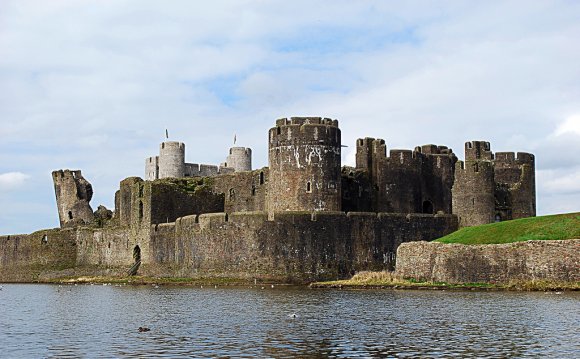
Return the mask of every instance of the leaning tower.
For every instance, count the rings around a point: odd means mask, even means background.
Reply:
[[[85,224],[91,224],[94,220],[94,215],[89,203],[93,195],[92,185],[83,177],[80,170],[58,170],[52,172],[52,176],[55,190],[56,200],[59,215],[59,219],[61,228],[68,226],[80,225]]]
[[[341,134],[337,121],[326,118],[314,117],[293,117],[289,119],[284,118],[276,121],[276,126],[269,130],[269,181],[267,206],[268,212],[287,211],[341,211]]]

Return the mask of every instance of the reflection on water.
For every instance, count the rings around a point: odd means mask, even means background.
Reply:
[[[172,357],[184,356],[207,357],[400,357],[580,357],[578,326],[580,322],[580,293],[562,293],[459,292],[445,291],[352,291],[295,289],[206,288],[131,286],[120,287],[110,286],[4,285],[0,295],[0,358],[41,357],[69,358],[88,357]],[[151,332],[138,332],[140,325],[151,328]]]

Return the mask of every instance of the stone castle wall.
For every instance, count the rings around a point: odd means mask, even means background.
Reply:
[[[142,263],[138,273],[142,275],[158,276],[225,277],[253,280],[253,278],[274,280],[282,282],[302,282],[316,280],[346,278],[356,271],[393,269],[396,249],[400,243],[417,240],[431,240],[454,231],[457,227],[456,216],[403,215],[366,213],[318,212],[314,213],[296,212],[276,213],[273,219],[268,219],[266,212],[243,212],[194,215],[178,218],[176,222],[150,225],[140,232],[132,228],[115,227],[99,228],[84,227],[48,231],[48,244],[42,244],[43,231],[26,236],[0,237],[0,281],[29,281],[82,272],[116,275],[124,275],[134,262],[134,250],[139,247]]]
[[[219,213],[188,216],[178,219],[175,223],[152,225],[150,248],[151,258],[143,264],[143,271],[152,275],[166,275],[196,277],[270,278],[279,281],[301,282],[316,280],[345,278],[360,270],[379,270],[393,268],[396,249],[400,243],[417,240],[430,240],[454,231],[457,225],[455,216],[402,215],[366,213],[317,212],[313,213],[295,212],[276,213],[272,221],[265,212],[244,212],[231,214]]]
[[[267,167],[253,171],[249,171],[237,172],[216,177],[212,180],[213,186],[213,192],[224,194],[224,211],[229,213],[236,212],[242,212],[265,211],[268,191],[269,169]],[[222,211],[213,211],[216,212],[224,212]]]
[[[491,245],[468,245],[419,242],[402,244],[397,251],[397,260],[396,273],[406,278],[438,282],[457,283],[479,283],[483,282],[498,283],[506,283],[513,280],[529,281],[536,280],[545,280],[561,282],[580,282],[580,272],[577,267],[580,262],[580,239],[565,240],[533,241]]]
[[[62,275],[63,270],[73,268],[76,264],[77,253],[76,240],[76,230],[71,228],[64,229],[54,229],[38,231],[28,235],[16,235],[0,236],[0,282],[30,282],[48,278],[52,275]]]

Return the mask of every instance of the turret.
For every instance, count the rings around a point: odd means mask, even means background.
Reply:
[[[236,172],[243,171],[252,171],[252,151],[250,148],[240,147],[232,147],[229,151],[229,155],[228,155],[225,163],[225,167],[234,169]]]
[[[465,161],[473,161],[480,160],[491,161],[494,157],[490,147],[490,143],[485,141],[471,141],[465,143]]]
[[[169,141],[161,143],[160,147],[159,164],[159,178],[166,178],[170,177],[177,178],[181,178],[185,176],[185,143]]]
[[[510,217],[503,217],[498,219],[517,219],[536,216],[535,172],[535,158],[533,154],[519,152],[516,154],[512,152],[497,152],[495,158],[495,168],[494,173],[496,183],[501,187],[508,190],[511,208]]]
[[[314,117],[294,117],[290,119],[283,118],[276,121],[276,126],[269,130],[269,181],[267,207],[270,212],[283,211],[339,211],[341,207],[341,134],[337,121],[326,118]]]
[[[370,177],[372,176],[373,156],[373,144],[375,140],[374,138],[367,137],[363,139],[357,139],[356,144],[356,168],[368,171]]]
[[[70,171],[72,170],[58,170],[52,172],[52,176],[54,185],[60,224],[61,227],[72,226],[76,225],[89,224],[94,221],[94,215],[89,203],[92,198],[93,192],[92,186],[82,175],[80,170]]]
[[[489,143],[481,141],[466,142],[465,149],[466,162],[458,161],[455,167],[455,178],[452,190],[452,210],[459,218],[460,226],[463,227],[492,223],[494,221],[495,207],[495,187],[493,158]]]
[[[145,161],[145,179],[151,181],[159,178],[159,156],[154,156],[147,158]]]

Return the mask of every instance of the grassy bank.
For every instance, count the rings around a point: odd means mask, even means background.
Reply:
[[[489,224],[480,226],[464,228],[451,234],[436,240],[436,242],[447,243],[472,244],[496,244],[535,240],[560,240],[580,238],[580,213],[571,213],[567,214],[533,217],[522,219]]]
[[[383,272],[361,272],[354,275],[351,279],[325,282],[318,282],[310,284],[310,288],[330,288],[353,289],[383,288],[402,289],[443,289],[466,290],[503,290],[536,291],[575,291],[580,290],[580,283],[562,283],[546,281],[515,281],[503,284],[481,283],[466,283],[456,284],[440,282],[422,282],[411,279],[405,279],[397,276],[391,272],[381,271]]]
[[[237,278],[221,277],[202,278],[176,277],[159,277],[137,276],[124,277],[108,276],[75,276],[42,281],[42,283],[75,284],[114,284],[137,285],[153,285],[198,286],[235,286],[270,285],[275,283],[262,280],[246,280]]]

